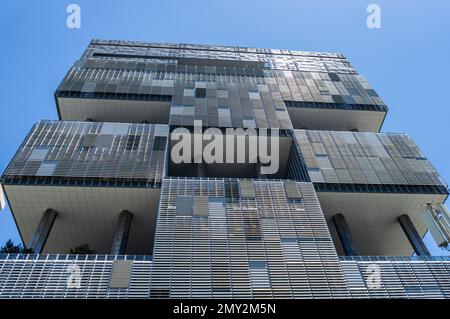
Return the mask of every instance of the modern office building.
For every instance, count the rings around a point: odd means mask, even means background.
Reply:
[[[41,120],[34,125],[1,177],[1,184],[24,244],[30,250],[29,254],[0,254],[0,298],[450,298],[450,257],[432,256],[421,238],[429,231],[439,247],[448,250],[450,242],[450,214],[444,204],[449,193],[446,183],[408,134],[380,133],[388,109],[376,92],[354,69],[342,54],[220,46],[93,40],[79,60],[71,67],[55,92],[59,120]]]

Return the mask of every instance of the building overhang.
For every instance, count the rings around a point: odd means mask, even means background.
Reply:
[[[356,108],[349,108],[345,109],[331,108],[290,107],[288,104],[287,109],[294,129],[324,130],[347,131],[374,132],[379,132],[381,128],[388,110],[363,110]]]
[[[136,99],[91,98],[66,97],[55,95],[58,112],[60,120],[83,121],[90,120],[100,122],[142,123],[168,124],[169,122],[171,101],[168,97],[162,98]]]
[[[28,245],[38,225],[44,211],[49,208],[55,210],[58,214],[43,251],[43,253],[69,253],[70,249],[86,244],[98,254],[110,254],[116,226],[120,212],[126,210],[132,212],[133,216],[126,254],[150,255],[152,253],[156,219],[161,188],[135,187],[70,186],[56,185],[44,185],[3,184],[15,221],[25,244]]]
[[[353,241],[361,255],[380,255],[409,256],[413,253],[413,249],[397,220],[400,215],[407,214],[410,218],[421,236],[425,235],[427,228],[420,218],[420,214],[427,203],[443,203],[448,195],[444,193],[401,193],[379,192],[348,192],[318,191],[317,195],[331,232],[333,240],[339,254],[343,255],[343,249],[331,218],[338,213],[343,214],[348,224]]]

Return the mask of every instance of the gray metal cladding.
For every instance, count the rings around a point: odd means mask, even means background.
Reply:
[[[153,271],[150,297],[221,298],[311,298],[315,297],[330,298],[349,297],[348,291],[332,241],[312,184],[294,182],[286,186],[284,181],[241,180],[235,179],[178,179],[168,178],[163,181],[153,259]],[[179,214],[180,204],[183,208],[188,201],[192,206],[194,214]],[[241,187],[249,187],[248,183],[252,184],[254,196],[244,196]],[[289,189],[291,196],[287,196],[285,186]]]
[[[400,298],[404,299],[425,298],[450,298],[450,262],[442,260],[429,261],[421,260],[410,261],[408,257],[393,257],[388,260],[382,261],[377,259],[384,257],[343,257],[341,261],[342,267],[352,298]]]
[[[153,280],[159,282],[165,278],[160,274],[156,276],[152,270],[153,264],[151,260],[142,256],[126,256],[127,260],[120,260],[123,256],[87,255],[11,255],[0,255],[0,299],[15,298],[70,298],[75,299],[90,298],[141,298],[164,297],[164,288],[159,291],[152,284]],[[408,257],[341,257],[339,264],[347,285],[349,298],[450,298],[450,261],[444,257],[429,258],[431,260],[412,260]],[[241,279],[231,291],[241,293],[252,286],[255,291],[269,290],[267,283],[273,282],[276,277],[268,277],[269,263],[260,258],[242,264],[249,265],[250,270],[243,269],[240,274],[235,267],[231,273],[227,258],[231,256],[226,249],[211,252],[211,275],[210,280],[214,281],[214,296],[230,297],[230,280]],[[292,238],[281,238],[282,253],[285,259],[282,263],[289,265],[289,276],[292,283],[291,287],[306,297],[311,297],[309,288],[298,290],[299,283],[308,279],[304,274],[304,266],[302,262],[302,253],[296,240]],[[210,207],[210,217],[214,223],[215,243],[226,240],[225,204],[222,200],[210,199],[214,207]],[[126,262],[127,266],[125,279],[127,287],[115,288],[110,286],[114,265],[118,262]],[[198,285],[192,285],[185,280],[180,289],[198,289]],[[332,285],[324,290],[339,288]],[[298,268],[297,276],[293,276],[293,271]],[[175,282],[180,281],[179,277],[174,276]],[[285,294],[290,295],[290,287]]]
[[[129,260],[115,260],[112,266],[111,275],[109,285],[110,288],[128,288],[133,265],[133,261]]]
[[[173,125],[193,125],[194,119],[202,120],[204,125],[226,127],[242,127],[246,118],[252,118],[257,127],[292,128],[292,124],[284,101],[322,103],[336,103],[350,105],[362,105],[385,106],[364,78],[356,73],[344,56],[340,54],[236,47],[182,45],[169,45],[93,40],[81,59],[74,64],[67,74],[56,92],[57,97],[116,99],[128,99],[152,101],[168,101],[171,105],[171,113],[169,123]],[[220,121],[220,107],[231,107],[231,119]],[[179,110],[178,106],[185,106],[184,112]],[[193,65],[184,65],[189,60]]]
[[[50,121],[40,121],[34,126],[4,173],[3,178],[27,176],[78,177],[129,179],[136,179],[148,181],[160,181],[164,172],[168,127],[164,125],[82,122]]]
[[[13,298],[32,298],[59,299],[64,298],[73,299],[86,298],[91,299],[102,298],[148,298],[149,294],[152,271],[152,262],[150,258],[142,256],[126,256],[127,260],[117,260],[125,256],[85,255],[22,255],[12,254],[8,256],[0,256],[0,299]],[[117,268],[119,264],[126,267]],[[120,277],[118,282],[116,276]]]
[[[446,185],[430,162],[426,159],[412,139],[406,134],[359,132],[317,131],[294,130],[296,139],[308,170],[312,182],[328,183],[383,184],[410,185],[431,185],[442,186]]]

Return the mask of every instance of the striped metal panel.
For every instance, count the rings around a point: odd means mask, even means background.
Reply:
[[[92,298],[138,298],[161,297],[164,290],[155,291],[152,281],[164,278],[156,275],[152,271],[152,261],[141,256],[125,256],[132,265],[128,288],[111,288],[109,284],[114,263],[118,262],[118,256],[92,255],[14,255],[0,255],[0,299],[15,298]],[[349,293],[347,298],[450,298],[450,260],[445,258],[418,258],[379,256],[381,257],[341,257],[339,270],[343,272]],[[269,262],[256,258],[243,258],[242,272],[238,272],[239,268],[233,268],[233,273],[227,260],[230,255],[228,249],[211,251],[212,294],[213,298],[229,298],[232,291],[234,295],[252,297],[246,290],[255,290],[253,297],[265,297],[273,289],[276,276],[270,276],[274,269]],[[323,296],[324,290],[337,289],[332,285],[326,288],[314,286],[310,288],[307,286],[313,273],[311,268],[308,276],[295,276],[294,270],[305,270],[302,254],[294,239],[283,239],[282,243],[287,269],[284,270],[292,285],[286,289],[285,294],[291,296],[288,292],[292,288],[296,293],[293,298],[311,298],[312,294]],[[193,296],[202,296],[189,290],[199,288],[200,282],[193,283],[185,280],[185,284],[179,287],[179,292],[185,291],[184,295]],[[223,213],[217,213],[216,221],[225,220]],[[224,232],[214,240],[218,242],[224,240]],[[171,283],[176,285],[177,277],[172,277]],[[248,284],[242,282],[243,277],[248,279]],[[277,284],[278,288],[283,282],[278,279]],[[197,259],[193,259],[192,264],[198,263]],[[250,269],[245,269],[246,265],[250,265]],[[214,201],[220,206],[220,201]],[[272,288],[267,286],[268,281]]]
[[[133,179],[145,180],[149,182],[160,182],[164,174],[167,137],[168,131],[163,129],[161,125],[83,122],[55,121],[39,121],[32,129],[15,156],[5,171],[3,177],[39,176],[96,178]]]
[[[163,181],[153,259],[153,272],[150,296],[154,297],[193,298],[210,298],[215,297],[234,298],[340,298],[349,296],[348,291],[332,241],[312,184],[308,183],[296,183],[302,198],[291,199],[287,197],[283,181],[245,180],[244,187],[254,187],[254,197],[242,197],[242,180],[234,179],[176,179],[170,178]],[[193,198],[208,198],[209,215],[205,216],[177,215],[180,198]]]
[[[0,299],[11,298],[44,298],[48,299],[59,298],[148,298],[149,294],[152,268],[152,260],[145,260],[131,256],[126,257],[134,260],[115,260],[118,256],[92,255],[18,255],[10,255],[6,257],[0,257]],[[110,281],[113,265],[118,262],[126,262],[132,265],[128,288],[110,288]]]
[[[321,183],[369,184],[422,185],[446,186],[444,182],[430,162],[423,156],[415,143],[405,134],[360,132],[316,131],[294,130],[295,139],[303,157],[312,182]]]
[[[380,261],[375,259],[372,261],[360,261],[342,260],[341,263],[351,294],[353,298],[425,298],[429,299],[434,298],[450,298],[450,261]]]
[[[380,109],[386,110],[385,105],[363,77],[357,74],[345,57],[339,54],[310,52],[292,53],[295,51],[266,49],[230,48],[225,50],[207,49],[203,46],[192,46],[192,50],[169,47],[155,47],[150,44],[143,46],[108,44],[95,43],[89,46],[83,55],[69,70],[56,92],[58,99],[70,98],[93,99],[162,101],[171,102],[172,110],[168,125],[192,125],[195,119],[203,121],[205,126],[235,127],[252,126],[278,128],[293,128],[285,102],[289,105],[303,103],[315,105],[329,104],[334,105],[344,105],[346,110],[363,105],[368,106],[367,110]],[[200,91],[207,93],[200,97],[194,93]]]

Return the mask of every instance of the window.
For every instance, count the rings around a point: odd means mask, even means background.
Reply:
[[[285,181],[284,184],[286,195],[288,199],[301,199],[302,197],[302,196],[298,187],[298,186],[297,182],[291,181]]]
[[[366,91],[369,96],[372,97],[378,97],[378,94],[374,91],[376,90],[371,89],[367,89]]]
[[[195,109],[193,105],[173,105],[171,108],[171,116],[177,116],[175,115],[182,116],[193,116],[195,112]]]
[[[206,81],[196,81],[195,83],[195,87],[198,88],[206,88]]]
[[[331,162],[328,157],[329,156],[319,155],[321,156],[316,156],[316,160],[320,169],[333,169],[332,163]]]
[[[39,146],[35,148],[34,148],[29,158],[30,161],[40,161],[45,159],[49,151],[49,147],[45,146]]]
[[[211,221],[211,229],[214,233],[215,236],[226,236],[227,231],[226,220],[226,199],[223,197],[210,197],[208,205],[209,205],[209,214]]]
[[[244,117],[243,120],[243,124],[244,128],[248,128],[251,127],[255,128],[256,126],[256,122],[254,117]]]
[[[176,200],[176,215],[179,216],[192,216],[193,214],[193,201],[192,197],[188,196],[178,196]]]
[[[129,127],[130,125],[129,124],[121,123],[103,123],[100,134],[108,134],[127,135],[128,133]]]
[[[241,198],[255,198],[256,196],[254,186],[251,180],[240,180],[239,182],[240,190],[240,194]]]
[[[283,252],[287,263],[294,262],[300,262],[302,261],[302,257],[300,249],[297,238],[282,238],[281,240]]]
[[[340,95],[332,95],[332,99],[334,103],[344,104],[344,101]]]
[[[166,140],[167,138],[163,136],[156,136],[154,137],[153,146],[153,150],[156,151],[164,151],[166,147]]]
[[[228,90],[222,89],[218,89],[217,92],[217,97],[220,98],[228,98]]]
[[[257,210],[247,210],[243,211],[243,216],[245,232],[246,239],[250,241],[261,241],[262,239],[261,225]]]
[[[82,87],[81,90],[81,92],[94,92],[94,91],[96,84],[95,82],[85,82]]]
[[[206,196],[194,196],[193,207],[193,215],[199,217],[208,217],[209,211],[208,197]]]
[[[254,289],[263,288],[269,288],[271,287],[269,275],[266,261],[249,261],[250,275],[251,282],[252,286]]]
[[[358,96],[360,95],[357,89],[355,88],[347,88],[347,90],[351,96]]]
[[[109,134],[101,134],[97,136],[96,137],[95,142],[95,146],[102,147],[111,147],[113,140],[114,136]]]
[[[137,149],[139,146],[139,144],[141,136],[139,135],[129,135],[127,138],[127,142],[126,149],[128,150]]]
[[[163,80],[159,80],[155,79],[154,81],[153,79],[152,86],[170,87],[173,87],[174,85],[174,80],[168,80],[170,79]]]
[[[231,127],[231,112],[229,107],[223,106],[219,106],[218,110],[218,114],[219,124],[221,127]]]
[[[177,115],[181,116],[183,115],[183,111],[184,107],[183,105],[172,105],[171,110],[171,116],[173,116]]]
[[[37,172],[36,171],[36,176],[49,176],[53,175],[54,171],[58,164],[58,161],[43,161],[40,166]]]
[[[193,89],[184,89],[184,96],[189,97],[194,97],[195,95],[195,90]]]
[[[261,97],[259,91],[249,91],[249,95],[250,99],[261,99]]]
[[[338,75],[334,73],[328,73],[329,77],[330,77],[331,81],[340,81],[340,79]]]
[[[92,134],[88,134],[84,136],[82,142],[81,141],[81,146],[86,147],[91,147],[95,146],[96,135]]]
[[[196,88],[195,91],[195,97],[198,98],[205,98],[206,96],[206,88]]]
[[[155,127],[154,136],[157,137],[167,137],[169,133],[169,127],[168,125],[160,124],[155,124],[154,127]]]

